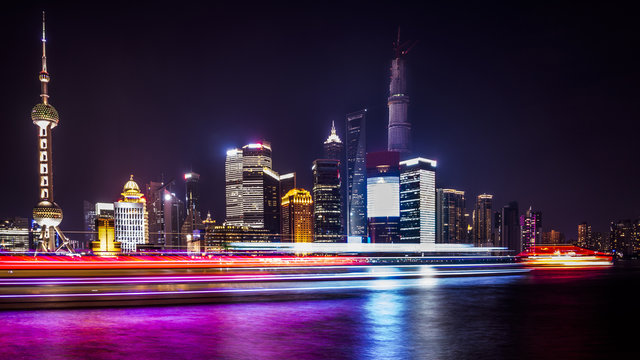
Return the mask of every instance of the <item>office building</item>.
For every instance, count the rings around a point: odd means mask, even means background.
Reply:
[[[578,225],[578,234],[576,246],[589,249],[593,249],[593,247],[591,225],[585,222]]]
[[[313,209],[315,242],[337,242],[346,241],[346,237],[343,236],[342,219],[342,210],[340,178],[339,171],[340,161],[332,159],[318,159],[313,162],[312,170],[313,172],[313,187],[314,211]]]
[[[383,151],[379,152],[368,153],[366,158],[367,176],[367,200],[368,232],[371,243],[399,243],[401,239],[400,234],[400,179],[399,156],[398,152]]]
[[[226,205],[226,223],[236,226],[242,226],[243,222],[243,189],[242,185],[243,181],[243,160],[242,155],[243,153],[241,149],[232,149],[227,151],[225,166]]]
[[[23,252],[29,251],[30,241],[29,222],[27,218],[19,217],[13,217],[0,220],[0,251]]]
[[[518,202],[513,201],[502,207],[501,225],[500,229],[501,237],[501,244],[497,246],[505,247],[517,254],[523,250],[521,241],[519,213]]]
[[[436,242],[436,191],[435,187],[436,161],[419,157],[399,162],[400,170],[400,242],[405,243],[417,243],[429,245],[434,245]]]
[[[394,151],[406,154],[410,152],[410,140],[411,124],[408,119],[408,111],[409,97],[407,93],[405,61],[404,56],[408,51],[400,41],[400,31],[398,31],[398,37],[394,45],[395,56],[391,63],[388,105],[389,116],[388,129],[388,151]]]
[[[269,143],[265,142],[245,145],[242,149],[242,194],[243,224],[255,228],[265,228],[265,205],[266,199],[265,178],[265,168],[271,170],[272,166],[271,153],[271,148]],[[276,174],[272,171],[269,175]],[[279,179],[279,175],[274,177]]]
[[[123,188],[122,197],[118,202],[114,203],[114,213],[115,241],[120,242],[123,252],[132,252],[136,250],[138,244],[147,244],[149,235],[148,232],[148,216],[146,208],[146,199],[140,191],[138,184],[133,180],[133,175],[131,175],[130,180],[126,182]]]
[[[297,187],[296,182],[296,174],[297,173],[293,172],[292,173],[288,173],[286,174],[280,175],[279,179],[280,181],[280,194],[283,195],[287,193],[291,190]]]
[[[562,233],[558,231],[552,229],[551,231],[547,232],[542,232],[542,244],[557,245],[565,244],[565,235]]]
[[[347,115],[346,132],[346,168],[347,173],[346,180],[347,184],[346,189],[346,218],[347,234],[350,236],[358,236],[363,238],[367,236],[367,207],[366,158],[366,109]]]
[[[619,257],[626,258],[637,257],[640,253],[640,219],[633,220],[627,219],[616,221],[610,222],[610,238],[611,250]]]
[[[190,245],[200,244],[199,240],[204,234],[204,230],[205,226],[201,217],[199,202],[199,185],[200,175],[194,172],[184,173],[186,193],[185,191],[186,205],[186,216],[181,226],[180,230],[182,238],[181,244]]]
[[[436,243],[453,244],[467,243],[466,227],[465,218],[465,209],[466,203],[464,191],[452,189],[437,189],[436,194]]]
[[[313,242],[313,203],[311,194],[307,190],[301,189],[292,189],[282,197],[281,203],[282,211],[282,219],[281,242]]]
[[[115,221],[113,217],[105,216],[98,216],[95,221],[95,226],[97,233],[97,240],[92,242],[92,250],[93,254],[101,256],[115,256],[121,252],[121,243],[116,241],[115,240]]]
[[[487,194],[482,194],[477,196],[474,214],[474,223],[473,227],[474,233],[474,246],[493,246],[492,237],[492,219],[493,213],[492,209],[493,195]]]
[[[542,242],[541,236],[542,226],[542,217],[541,212],[536,212],[532,210],[531,206],[520,218],[521,238],[522,248],[524,252],[530,249],[534,246]]]

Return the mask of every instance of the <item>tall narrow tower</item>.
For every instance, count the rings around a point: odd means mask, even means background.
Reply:
[[[38,126],[39,180],[40,200],[33,210],[33,218],[41,227],[37,250],[47,252],[54,250],[59,250],[64,247],[71,251],[68,241],[59,228],[63,216],[62,209],[54,202],[53,195],[52,141],[51,130],[59,124],[59,117],[55,108],[49,104],[48,85],[50,77],[47,71],[46,56],[45,15],[43,10],[42,37],[42,69],[39,75],[41,86],[41,102],[35,105],[31,113],[32,122]],[[56,249],[55,232],[59,235],[62,244]]]
[[[394,43],[394,49],[395,55],[391,65],[391,74],[388,103],[389,114],[388,133],[388,151],[395,151],[406,154],[410,152],[410,135],[411,125],[407,118],[407,114],[409,98],[406,92],[406,79],[405,62],[404,57],[415,43],[406,42],[400,44],[400,30],[398,29],[397,39]]]

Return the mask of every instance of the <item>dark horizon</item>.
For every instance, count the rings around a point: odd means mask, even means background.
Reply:
[[[574,240],[579,222],[589,221],[596,231],[607,231],[608,221],[639,217],[640,188],[636,185],[640,170],[633,164],[640,147],[633,136],[639,113],[636,33],[632,10],[611,4],[557,5],[500,3],[471,6],[451,3],[414,5],[398,3],[391,7],[370,3],[298,5],[252,5],[248,6],[184,4],[182,8],[128,4],[124,12],[115,4],[15,4],[0,16],[7,51],[0,61],[5,73],[1,103],[5,127],[0,143],[6,161],[1,183],[8,193],[0,208],[0,216],[30,216],[37,199],[37,131],[28,114],[39,100],[40,36],[40,11],[47,10],[47,57],[51,77],[50,102],[60,112],[60,125],[53,130],[54,197],[65,213],[62,230],[82,230],[82,200],[115,202],[131,173],[141,187],[150,181],[177,179],[177,194],[184,194],[183,173],[192,170],[201,174],[201,211],[220,222],[224,220],[224,162],[226,150],[265,138],[272,143],[274,169],[280,173],[296,171],[299,186],[310,190],[312,161],[322,156],[322,145],[335,119],[339,136],[344,140],[345,114],[368,108],[368,151],[385,150],[389,69],[397,26],[402,26],[402,38],[420,41],[407,56],[409,109],[415,155],[438,160],[437,186],[465,190],[468,211],[472,211],[478,193],[494,194],[494,211],[515,199],[522,211],[530,206],[542,212],[544,231],[557,230]]]

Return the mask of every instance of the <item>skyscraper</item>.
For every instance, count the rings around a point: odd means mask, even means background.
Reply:
[[[185,251],[186,247],[186,241],[180,232],[185,216],[185,210],[184,203],[175,193],[170,190],[170,186],[174,183],[171,181],[161,188],[162,196],[164,235],[164,249]]]
[[[340,161],[332,159],[318,159],[313,162],[312,170],[313,172],[314,225],[315,241],[320,242],[337,242],[343,239],[341,191],[339,169]]]
[[[530,249],[541,242],[541,231],[542,227],[541,225],[542,217],[541,212],[536,212],[532,210],[532,207],[530,207],[525,214],[521,215],[520,219],[521,237],[522,249],[526,251]]]
[[[367,173],[367,197],[368,233],[372,243],[400,243],[400,181],[399,152],[382,151],[378,152],[368,153],[366,161]]]
[[[466,234],[466,227],[464,214],[465,210],[465,192],[453,189],[437,189],[436,196],[436,243],[464,243],[467,241]]]
[[[341,140],[336,131],[334,122],[332,122],[332,126],[330,135],[324,143],[324,159],[335,159],[339,160],[343,159],[343,154],[344,146]]]
[[[493,195],[487,194],[482,194],[477,196],[476,203],[474,221],[474,245],[479,246],[493,246],[491,239],[492,239],[492,207]]]
[[[243,181],[243,160],[242,155],[243,153],[241,149],[232,149],[227,151],[225,166],[226,200],[226,223],[230,225],[239,226],[243,226],[243,189],[242,185]]]
[[[577,244],[575,244],[579,247],[592,249],[593,248],[589,246],[592,245],[592,236],[591,225],[585,222],[584,222],[578,225],[578,231]]]
[[[84,235],[85,245],[89,245],[85,248],[90,248],[92,241],[95,241],[97,235],[96,231],[96,227],[95,219],[96,221],[95,205],[90,202],[85,200],[83,203],[84,223]]]
[[[347,132],[346,136],[347,150],[346,158],[347,168],[347,189],[346,200],[347,206],[346,213],[347,219],[346,223],[347,227],[347,234],[350,236],[359,236],[363,237],[367,235],[367,200],[366,195],[367,191],[366,176],[366,109],[347,115]]]
[[[263,180],[263,228],[267,230],[272,234],[278,234],[281,229],[281,211],[280,204],[281,200],[280,193],[280,178],[279,174],[269,168],[264,167],[262,172]]]
[[[436,198],[435,179],[436,161],[423,158],[416,158],[400,162],[400,230],[402,243],[419,243],[432,245],[436,243]]]
[[[612,251],[616,253],[619,256],[626,258],[637,256],[640,252],[640,219],[633,220],[625,219],[626,220],[612,221],[610,224],[610,242]]]
[[[123,188],[122,197],[118,202],[114,203],[115,237],[115,241],[120,242],[122,250],[126,252],[136,251],[138,244],[148,244],[148,216],[146,208],[146,200],[140,190],[139,186],[133,179],[133,175],[131,175],[130,180],[126,182]]]
[[[520,227],[518,203],[513,201],[502,207],[501,226],[501,233],[502,243],[500,246],[506,247],[510,250],[514,251],[516,254],[522,252],[522,246],[520,232]]]
[[[181,226],[180,231],[182,238],[180,243],[186,245],[190,242],[199,246],[201,244],[200,239],[203,234],[205,226],[201,217],[199,205],[199,183],[200,175],[194,172],[184,173],[186,192],[186,216],[184,221]]]
[[[42,34],[42,67],[39,77],[41,85],[41,103],[36,104],[31,111],[31,117],[34,124],[38,126],[39,140],[38,144],[39,162],[39,176],[40,200],[33,210],[33,218],[41,228],[38,243],[38,249],[46,252],[57,250],[64,247],[71,251],[66,238],[59,227],[63,217],[62,209],[54,202],[53,193],[52,141],[51,131],[59,124],[59,116],[57,110],[49,104],[48,85],[50,77],[47,71],[46,54],[45,15],[43,11]],[[56,232],[62,241],[61,245],[56,248]]]
[[[242,194],[243,224],[255,228],[264,228],[265,224],[265,188],[264,184],[265,174],[264,168],[272,169],[271,150],[270,144],[265,142],[245,145],[242,149]]]
[[[407,95],[405,61],[404,56],[409,50],[405,45],[400,42],[400,30],[398,30],[398,34],[396,42],[394,42],[394,49],[395,55],[390,68],[391,77],[389,89],[388,108],[389,112],[388,135],[388,150],[400,152],[405,154],[410,152],[410,137],[411,125],[407,117],[409,100],[409,96]]]
[[[281,202],[283,219],[281,232],[282,236],[281,242],[313,242],[313,203],[311,194],[307,191],[303,189],[292,189],[282,197]]]

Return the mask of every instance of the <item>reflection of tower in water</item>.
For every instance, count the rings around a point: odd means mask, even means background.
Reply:
[[[39,162],[39,176],[40,200],[33,210],[33,218],[41,228],[38,243],[37,250],[47,252],[64,248],[72,252],[67,239],[60,230],[59,225],[62,221],[63,215],[61,208],[53,201],[52,141],[51,130],[59,124],[59,117],[55,108],[49,104],[48,85],[50,77],[47,71],[46,54],[45,16],[43,11],[42,46],[42,69],[38,76],[41,83],[41,103],[36,104],[31,113],[32,122],[38,126],[39,140],[38,144]],[[56,232],[62,241],[61,245],[56,249],[55,236]]]

